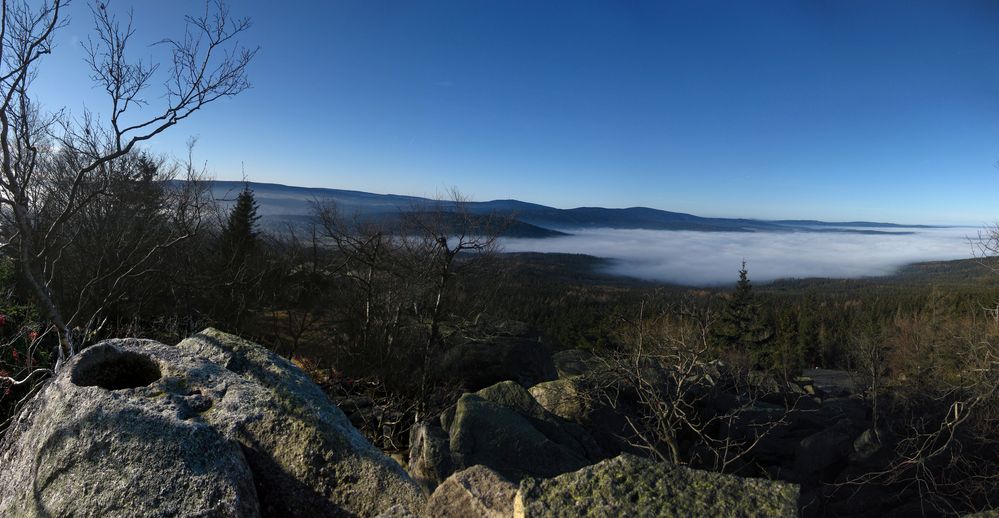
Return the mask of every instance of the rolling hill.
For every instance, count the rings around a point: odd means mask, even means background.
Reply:
[[[933,228],[923,225],[907,225],[871,222],[826,222],[810,220],[790,220],[772,221],[738,218],[711,218],[644,207],[618,208],[586,207],[562,209],[516,200],[494,200],[482,202],[468,202],[465,207],[470,213],[480,216],[498,215],[511,217],[515,221],[507,229],[506,236],[541,238],[556,237],[580,229],[595,228],[704,231],[717,232],[837,232],[875,234],[905,234],[916,228]],[[387,220],[407,213],[454,208],[454,203],[419,197],[324,188],[311,188],[251,182],[264,224],[273,227],[300,223],[308,219],[315,202],[333,202],[341,213],[366,219]],[[215,181],[210,187],[215,198],[224,201],[233,200],[243,186],[243,182]]]

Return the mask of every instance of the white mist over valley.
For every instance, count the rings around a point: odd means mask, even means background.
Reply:
[[[503,239],[503,250],[507,252],[551,252],[593,255],[614,260],[607,273],[691,286],[706,286],[735,282],[742,259],[746,260],[750,278],[756,282],[766,282],[778,279],[819,277],[848,278],[889,275],[908,264],[925,261],[973,258],[973,239],[977,239],[978,229],[970,227],[957,228],[865,229],[904,233],[782,232],[725,232],[667,231],[636,229],[574,229],[571,236],[542,239]]]

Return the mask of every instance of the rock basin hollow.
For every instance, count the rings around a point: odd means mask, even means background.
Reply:
[[[75,367],[72,373],[72,382],[78,386],[96,386],[109,390],[117,390],[147,386],[160,379],[161,375],[158,363],[146,355],[129,351],[124,351],[108,346],[99,346],[84,351],[84,356]]]

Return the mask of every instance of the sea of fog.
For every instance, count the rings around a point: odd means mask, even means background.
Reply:
[[[609,273],[692,286],[704,286],[734,282],[741,263],[745,258],[750,277],[755,283],[784,278],[826,277],[831,278],[851,278],[892,274],[900,267],[914,262],[971,258],[973,253],[972,239],[977,239],[978,228],[956,228],[910,229],[866,229],[890,232],[906,231],[912,234],[870,234],[831,232],[714,232],[601,229],[573,230],[571,236],[542,239],[503,239],[503,250],[509,252],[551,252],[584,254],[613,259]]]

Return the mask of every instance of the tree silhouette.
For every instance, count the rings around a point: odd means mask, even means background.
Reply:
[[[761,313],[761,308],[754,296],[745,261],[743,261],[736,288],[724,308],[714,331],[718,343],[726,350],[739,353],[748,353],[755,364],[766,364],[770,353],[769,348],[773,340],[773,332]]]
[[[233,331],[240,331],[245,317],[255,298],[260,296],[259,284],[264,274],[264,266],[259,259],[260,253],[259,232],[256,225],[260,217],[257,213],[258,207],[252,189],[245,183],[243,189],[239,194],[226,222],[221,230],[217,244],[215,272],[214,279],[219,285],[216,295],[212,303],[213,308],[210,312],[220,324]]]
[[[245,261],[246,256],[253,252],[257,245],[258,234],[257,223],[260,217],[257,213],[258,207],[253,191],[248,184],[244,184],[243,189],[238,196],[220,237],[221,250],[229,263],[241,263]]]

